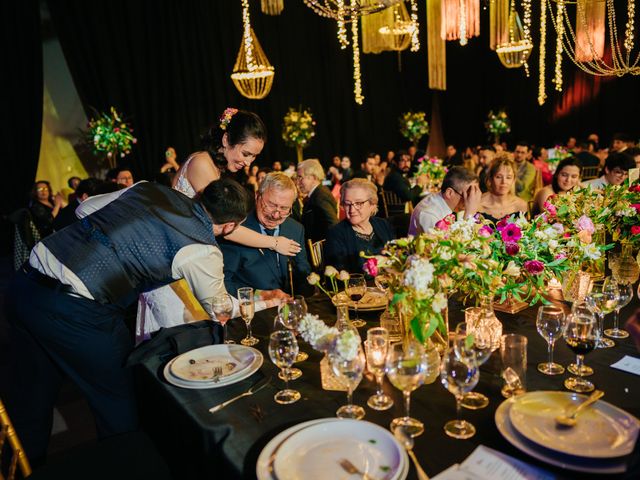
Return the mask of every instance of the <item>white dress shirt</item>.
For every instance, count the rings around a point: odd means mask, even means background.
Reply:
[[[447,204],[442,196],[441,192],[437,192],[429,195],[422,199],[416,206],[411,216],[408,234],[415,236],[428,230],[434,227],[437,222],[453,212]]]
[[[583,182],[583,187],[589,187],[594,190],[600,190],[604,189],[605,186],[609,184],[610,183],[606,180],[605,176],[601,176],[601,177]]]

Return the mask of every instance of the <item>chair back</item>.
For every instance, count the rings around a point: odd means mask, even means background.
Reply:
[[[587,166],[582,168],[581,174],[581,178],[583,181],[598,178],[600,171],[601,167],[599,166]]]
[[[383,189],[381,192],[381,196],[383,207],[383,211],[385,218],[389,218],[391,216],[395,214],[409,213],[410,214],[413,210],[413,206],[411,202],[403,202],[395,192]]]
[[[5,442],[7,442],[11,456],[10,460],[6,463],[8,470],[5,474],[0,470],[0,479],[13,480],[16,478],[16,470],[19,465],[22,476],[26,478],[31,475],[32,471],[24,450],[12,424],[7,411],[0,399],[0,466],[5,465],[2,456],[4,450]]]
[[[322,268],[324,260],[323,251],[324,247],[325,239],[314,242],[308,239],[308,247],[312,266],[315,270],[319,270]]]
[[[540,170],[536,169],[536,173],[535,178],[532,189],[533,189],[532,194],[532,198],[534,198],[536,193],[541,189],[544,187],[542,176],[542,174]]]

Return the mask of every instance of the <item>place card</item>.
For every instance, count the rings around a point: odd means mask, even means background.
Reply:
[[[453,465],[433,478],[433,480],[555,480],[556,476],[540,468],[533,466],[480,444],[462,464]]]
[[[640,375],[640,358],[639,358],[626,355],[617,362],[611,365],[611,367],[630,373],[637,375]]]

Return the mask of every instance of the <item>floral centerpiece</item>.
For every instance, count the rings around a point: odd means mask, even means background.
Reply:
[[[425,112],[413,112],[409,111],[402,114],[399,119],[399,123],[400,133],[406,138],[416,147],[422,137],[429,134],[429,125],[427,121]]]
[[[94,154],[99,155],[105,152],[110,168],[115,168],[118,157],[124,157],[130,153],[132,146],[138,141],[133,135],[133,130],[130,125],[123,121],[121,116],[114,107],[111,107],[109,112],[96,113],[95,117],[90,119],[86,134],[88,142],[91,144]]]
[[[548,149],[548,155],[547,163],[549,166],[549,170],[554,173],[559,163],[563,160],[573,155],[566,147],[557,145],[552,149]]]
[[[424,175],[428,176],[430,188],[438,189],[441,185],[444,178],[448,170],[443,164],[443,160],[441,158],[424,156],[417,159],[418,168],[414,175],[414,179]]]
[[[315,135],[315,127],[316,123],[313,119],[311,111],[308,109],[300,107],[298,110],[290,108],[284,117],[282,133],[282,137],[287,146],[296,148],[297,158],[299,164],[303,159],[303,149],[307,147],[312,139]]]
[[[328,353],[334,353],[346,360],[353,360],[358,354],[358,350],[361,340],[356,330],[348,329],[341,331],[334,327],[327,326],[323,321],[319,319],[318,315],[306,314],[301,320],[299,324],[298,329],[303,339],[311,345],[314,349]]]
[[[622,245],[623,249],[628,249],[630,253],[640,248],[640,181],[637,180],[629,186],[624,185],[620,186],[608,185],[602,194],[608,198],[611,203],[610,209],[614,212],[614,221],[605,223],[609,228],[613,241],[619,241]]]
[[[498,113],[494,113],[492,109],[488,115],[485,123],[485,127],[488,133],[493,136],[495,143],[499,143],[501,135],[505,134],[510,132],[510,120],[504,110],[500,110]]]

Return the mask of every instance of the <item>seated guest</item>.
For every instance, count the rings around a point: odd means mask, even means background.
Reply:
[[[249,213],[243,225],[253,231],[272,236],[283,236],[298,242],[302,247],[296,256],[291,258],[293,274],[294,289],[301,290],[294,293],[311,292],[305,278],[311,270],[307,257],[304,239],[304,229],[298,222],[290,218],[292,205],[297,195],[297,191],[294,183],[284,172],[272,172],[267,175],[256,194],[256,208]],[[225,284],[228,292],[235,293],[239,287],[252,287],[259,290],[278,290],[291,292],[289,274],[289,257],[278,254],[275,250],[255,248],[228,241],[220,241],[224,262]]]
[[[54,196],[49,182],[44,180],[34,183],[30,195],[29,210],[31,217],[41,240],[53,232],[53,223],[63,206],[63,198],[59,193]]]
[[[446,148],[446,156],[443,163],[446,167],[457,166],[463,166],[463,158],[462,153],[458,151],[455,145],[449,144]]]
[[[582,185],[588,186],[596,190],[603,189],[607,184],[618,185],[623,183],[628,176],[628,171],[636,166],[635,160],[625,153],[612,152],[605,160],[604,173],[601,177],[586,182]]]
[[[526,202],[532,199],[535,193],[536,169],[530,160],[531,152],[529,144],[525,141],[519,141],[516,145],[514,152],[514,159],[516,167],[516,175],[515,194]]]
[[[407,151],[400,151],[394,158],[391,167],[384,180],[383,187],[384,190],[394,192],[402,202],[409,202],[416,203],[419,201],[422,188],[417,186],[412,189],[408,176],[411,169],[411,158]]]
[[[478,175],[480,188],[483,193],[487,191],[486,181],[487,179],[489,169],[496,155],[496,152],[494,147],[490,145],[485,145],[479,149],[478,161],[478,165],[476,167],[475,174]]]
[[[564,194],[580,184],[581,169],[580,162],[576,157],[570,157],[563,160],[559,163],[553,176],[551,185],[546,186],[537,193],[534,199],[534,204],[532,214],[536,215],[544,211],[544,204],[551,196],[556,195]]]
[[[533,158],[532,163],[536,170],[540,172],[542,179],[543,185],[548,185],[551,183],[553,175],[549,167],[548,160],[548,149],[541,147],[537,147],[532,150],[532,156]]]
[[[636,165],[636,168],[640,168],[640,147],[631,147],[626,150],[625,153],[630,156],[633,157]]]
[[[301,222],[304,227],[305,237],[314,242],[326,238],[327,230],[338,222],[337,213],[338,215],[337,203],[330,190],[320,183],[324,178],[324,171],[318,159],[306,159],[297,166],[297,175],[296,182],[301,193],[305,196],[304,201],[304,205],[301,216]]]
[[[455,211],[464,210],[466,219],[477,213],[482,195],[478,183],[478,177],[459,165],[449,169],[443,181],[440,192],[429,194],[418,203],[411,216],[408,235],[417,235],[434,227],[437,222]]]
[[[130,187],[134,184],[134,180],[131,170],[124,168],[118,170],[116,177],[116,183],[123,185],[126,187]]]
[[[351,159],[347,156],[343,156],[341,160],[341,165],[340,176],[339,178],[341,183],[345,183],[351,179],[354,175],[353,170],[351,166]]]
[[[371,153],[367,155],[365,162],[362,165],[362,169],[355,172],[354,174],[354,178],[362,178],[370,181],[375,183],[375,177],[378,172],[379,168],[379,162],[376,158],[376,153]]]
[[[58,216],[54,219],[53,226],[56,231],[60,230],[78,220],[78,218],[75,213],[76,208],[85,200],[90,197],[97,194],[97,189],[102,183],[102,181],[94,178],[88,178],[79,182],[75,190],[76,198],[72,200],[70,200],[68,205],[60,210]]]
[[[360,256],[360,252],[370,255],[379,254],[386,243],[395,238],[392,228],[385,219],[375,217],[378,202],[377,187],[371,182],[364,179],[357,178],[344,183],[341,190],[341,204],[347,217],[328,231],[324,250],[327,264],[339,269],[360,273],[365,259]]]
[[[595,144],[591,141],[587,140],[583,140],[578,142],[574,151],[576,157],[581,167],[596,167],[600,165],[600,160],[595,154]]]
[[[521,212],[526,213],[528,210],[527,202],[516,196],[514,192],[516,173],[514,162],[506,156],[499,156],[493,162],[488,172],[487,187],[488,191],[482,195],[479,211],[486,219],[496,223],[501,219],[512,214]]]

